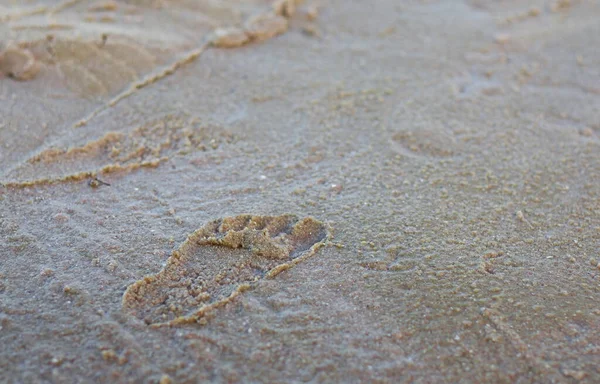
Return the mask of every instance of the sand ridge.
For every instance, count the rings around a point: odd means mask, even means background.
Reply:
[[[224,128],[185,114],[174,113],[154,118],[135,127],[127,133],[115,131],[108,132],[94,140],[90,140],[80,145],[68,148],[52,147],[42,151],[29,158],[27,162],[11,172],[21,176],[21,180],[9,181],[2,183],[13,188],[82,180],[89,176],[104,175],[115,172],[157,166],[163,162],[168,161],[169,157],[197,152],[214,151],[221,147],[230,145],[236,141],[236,137]],[[45,177],[25,179],[24,175],[29,174],[36,175],[40,169],[44,170]],[[74,164],[68,168],[65,163]]]

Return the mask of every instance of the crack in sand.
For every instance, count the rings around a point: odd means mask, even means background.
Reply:
[[[30,9],[10,14],[11,13],[1,16],[0,17],[0,21],[6,22],[7,21],[17,21],[25,17],[37,15],[43,15],[50,16],[55,15],[66,9],[67,9],[81,2],[83,0],[66,0],[54,6],[40,6]]]
[[[518,333],[494,310],[489,308],[483,308],[481,313],[484,318],[490,321],[493,326],[503,335],[507,338],[510,343],[513,347],[523,359],[528,368],[534,372],[541,375],[543,371],[541,368],[546,366],[543,360],[534,355],[530,348],[528,346],[522,339]]]
[[[277,0],[272,3],[272,10],[261,13],[248,19],[245,24],[243,29],[233,27],[222,29],[217,29],[203,38],[200,46],[189,51],[182,58],[139,81],[134,82],[125,90],[105,104],[74,124],[74,129],[87,124],[98,115],[108,109],[115,106],[121,101],[135,93],[139,90],[155,83],[162,79],[175,73],[179,68],[196,60],[210,47],[219,48],[232,48],[242,46],[254,41],[264,41],[286,32],[289,26],[288,18],[293,16],[296,4],[302,0]]]
[[[144,78],[131,84],[127,89],[116,96],[99,108],[95,110],[86,117],[75,123],[74,128],[80,127],[86,125],[95,117],[99,114],[118,104],[122,100],[132,95],[139,90],[160,80],[174,73],[178,69],[186,64],[190,63],[197,59],[210,45],[210,43],[204,43],[203,45],[190,51],[181,59],[164,68],[157,72],[149,74]]]
[[[82,1],[83,0],[65,0],[49,10],[47,13],[48,16],[54,15],[62,11],[72,7],[76,5]]]
[[[130,172],[142,168],[156,168],[163,162],[167,161],[169,157],[162,157],[162,158],[146,161],[132,163],[124,165],[116,163],[107,165],[96,171],[84,171],[57,178],[43,178],[26,181],[15,181],[1,182],[0,185],[6,188],[10,188],[21,189],[29,187],[45,185],[51,185],[72,182],[76,182],[95,178],[100,175],[105,175],[120,172]]]
[[[243,215],[214,220],[192,233],[172,255],[159,273],[145,277],[129,286],[123,296],[122,303],[123,309],[154,327],[168,326],[206,321],[205,315],[216,308],[223,307],[244,292],[257,286],[262,279],[269,279],[311,257],[331,239],[330,228],[325,224],[310,217],[300,219],[294,215],[262,216]]]

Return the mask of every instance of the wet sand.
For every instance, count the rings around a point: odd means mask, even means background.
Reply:
[[[600,3],[591,0],[553,1],[310,1],[235,0],[223,2],[182,0],[0,1],[0,383],[132,382],[165,383],[223,382],[594,383],[600,379],[600,53]]]

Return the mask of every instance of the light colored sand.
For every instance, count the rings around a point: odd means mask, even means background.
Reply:
[[[0,46],[12,59],[0,62],[0,371],[0,382],[271,382],[600,382],[600,79],[600,5],[594,1],[340,1],[305,2],[156,0],[0,2]],[[263,232],[249,224],[233,230],[228,244],[194,247],[179,261],[171,253],[191,244],[188,236],[219,219],[244,215],[305,218],[331,229],[331,239],[314,238],[310,229],[295,237],[292,227]],[[195,323],[156,328],[141,312],[189,315],[201,310],[203,302],[225,303],[202,314]],[[297,244],[316,245],[310,258],[295,259]],[[279,260],[256,257],[270,248],[287,250]],[[122,299],[135,290],[140,305]],[[198,309],[189,301],[192,293],[198,298]]]

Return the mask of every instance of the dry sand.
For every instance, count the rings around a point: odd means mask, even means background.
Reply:
[[[593,0],[342,1],[192,0],[0,0],[0,383],[142,382],[146,383],[245,382],[395,382],[600,383],[600,16],[600,2]]]

